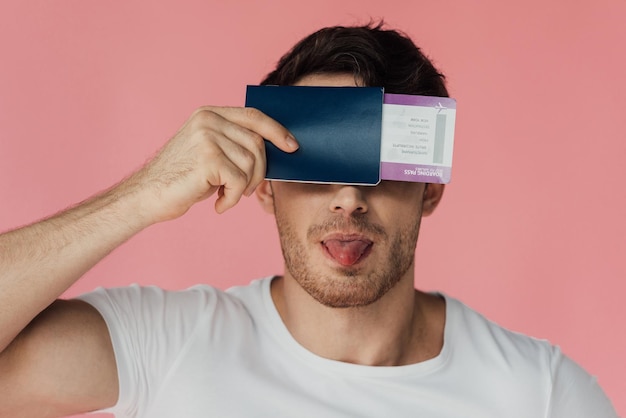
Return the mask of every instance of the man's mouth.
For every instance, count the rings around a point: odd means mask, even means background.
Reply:
[[[333,235],[323,240],[322,245],[328,255],[343,266],[352,266],[368,255],[373,244],[372,241],[362,236],[349,236]]]

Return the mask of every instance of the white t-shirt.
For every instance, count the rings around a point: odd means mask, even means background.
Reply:
[[[196,286],[185,291],[171,292],[152,287],[131,286],[126,288],[100,289],[80,297],[100,310],[109,328],[118,366],[120,389],[118,404],[111,410],[118,417],[172,418],[241,417],[345,417],[516,418],[546,417],[555,418],[605,418],[617,416],[611,404],[593,378],[549,343],[503,329],[453,298],[446,297],[446,319],[443,349],[437,357],[417,364],[393,367],[376,367],[350,364],[326,359],[309,352],[292,337],[279,316],[270,295],[271,277],[223,292],[209,286]]]

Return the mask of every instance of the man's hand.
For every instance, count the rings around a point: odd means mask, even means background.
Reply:
[[[179,131],[146,166],[120,186],[140,188],[144,193],[146,205],[144,209],[154,222],[172,219],[182,215],[194,204],[218,192],[215,208],[217,212],[221,213],[234,206],[243,195],[249,196],[265,176],[266,165],[264,137],[285,152],[292,152],[299,148],[294,138],[282,125],[256,109],[248,108],[204,107],[195,111]]]

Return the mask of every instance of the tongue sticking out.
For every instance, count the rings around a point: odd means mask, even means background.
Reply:
[[[330,255],[341,264],[345,266],[349,266],[355,264],[361,257],[370,244],[369,242],[358,240],[353,240],[343,241],[335,239],[324,241],[324,244]]]

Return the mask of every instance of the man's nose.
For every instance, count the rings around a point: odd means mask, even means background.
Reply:
[[[329,210],[334,213],[343,214],[341,215],[348,216],[366,213],[368,209],[366,198],[361,186],[341,185],[336,185],[334,193],[330,202]]]

